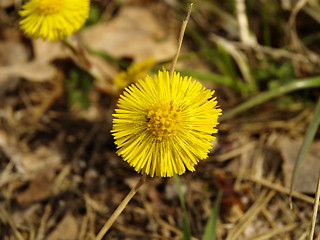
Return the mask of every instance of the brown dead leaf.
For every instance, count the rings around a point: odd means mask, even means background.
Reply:
[[[75,218],[71,213],[67,213],[63,219],[58,225],[52,233],[48,236],[47,240],[76,240],[78,235],[78,231],[79,229],[77,222]]]
[[[20,179],[26,181],[30,180],[31,181],[26,190],[18,194],[17,199],[18,203],[23,205],[28,204],[45,199],[51,195],[53,182],[55,177],[55,172],[58,168],[61,160],[61,155],[52,148],[45,146],[40,146],[33,151],[29,149],[15,138],[4,131],[0,131],[0,148],[5,155],[11,160],[18,172],[6,171],[0,178],[0,186],[8,184],[12,192],[20,186],[15,180]]]
[[[9,33],[9,31],[7,31],[6,35],[10,35],[10,39],[6,39],[5,41],[0,41],[0,65],[2,66],[6,66],[14,64],[25,63],[28,59],[28,53],[26,47],[21,43],[19,39],[16,39],[15,33]]]
[[[69,57],[71,53],[69,48],[68,48],[60,41],[51,42],[47,41],[44,41],[40,39],[36,39],[38,40],[33,40],[33,45],[35,57],[35,61],[38,62],[44,62],[48,63],[53,60],[58,59],[64,59]]]
[[[18,77],[27,79],[31,81],[37,82],[41,82],[49,80],[53,78],[57,75],[57,70],[53,65],[49,64],[46,62],[40,62],[32,61],[34,62],[30,62],[22,64],[16,64],[12,66],[4,67],[0,67],[0,75],[2,76],[0,80],[0,84],[4,82],[8,82],[9,79]]]
[[[0,3],[0,7],[5,8],[12,6],[16,3],[18,2],[15,0],[1,0]]]
[[[35,58],[32,62],[26,62],[27,59],[21,53],[17,53],[18,49],[23,49],[22,47],[12,46],[5,46],[9,44],[13,45],[9,41],[5,42],[4,49],[7,52],[11,52],[11,49],[15,49],[14,51],[14,55],[10,56],[5,60],[1,60],[7,62],[6,66],[0,67],[0,87],[4,84],[8,84],[10,79],[15,78],[24,78],[30,81],[40,82],[49,81],[57,76],[57,69],[50,63],[56,59],[62,59],[67,58],[70,54],[70,50],[59,41],[55,42],[48,42],[41,40],[33,40],[33,43]],[[1,53],[1,47],[0,50]],[[21,52],[23,51],[19,50]]]
[[[45,169],[47,170],[33,179],[27,189],[21,193],[17,195],[17,200],[19,204],[24,205],[43,200],[47,198],[51,195],[52,191],[51,186],[54,180],[55,176],[55,172],[53,168],[49,169]]]
[[[9,29],[9,30],[4,31],[4,40],[0,41],[0,96],[7,91],[15,88],[19,82],[17,77],[12,74],[7,74],[11,66],[23,64],[27,62],[29,56],[27,48],[22,44],[20,39],[19,39],[17,31]]]
[[[217,188],[221,190],[223,194],[221,201],[221,211],[225,213],[227,213],[231,210],[232,212],[234,206],[237,206],[237,209],[241,210],[242,213],[244,210],[244,205],[241,200],[241,197],[239,193],[235,191],[233,182],[231,180],[224,172],[220,171],[218,173],[217,171],[215,178],[216,178],[216,182]]]
[[[136,61],[141,61],[151,57],[156,61],[162,61],[173,57],[176,51],[176,37],[169,35],[149,10],[145,8],[134,6],[125,6],[120,9],[119,15],[109,22],[102,22],[85,29],[81,33],[82,39],[85,45],[92,49],[93,49],[105,52],[117,58],[127,57],[132,58]]]
[[[62,158],[60,154],[52,148],[44,146],[40,146],[33,151],[31,151],[11,135],[4,131],[0,131],[0,149],[5,153],[7,157],[11,159],[18,171],[22,174],[27,175],[40,171],[49,167],[50,166],[55,166],[60,163]]]
[[[318,176],[319,171],[320,167],[320,141],[313,143],[299,171],[299,174],[294,185],[293,189],[300,192],[307,193],[315,193]],[[285,181],[285,186],[290,187],[292,174],[295,162],[298,155],[299,150],[301,146],[303,139],[293,139],[283,136],[278,139],[278,146],[284,162],[282,167]]]

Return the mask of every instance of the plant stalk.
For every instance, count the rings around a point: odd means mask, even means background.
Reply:
[[[125,208],[129,202],[134,196],[138,191],[143,184],[144,184],[146,180],[146,176],[147,175],[143,174],[140,179],[138,183],[136,184],[122,201],[115,211],[113,213],[111,216],[105,223],[96,237],[95,240],[101,240],[108,231],[115,221]]]

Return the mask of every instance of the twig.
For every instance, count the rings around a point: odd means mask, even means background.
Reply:
[[[116,209],[111,216],[105,223],[96,237],[95,240],[101,240],[110,228],[115,221],[125,208],[129,202],[137,192],[144,183],[145,183],[146,179],[146,175],[144,174],[143,174],[140,179],[139,181],[134,188],[131,189],[131,190]]]
[[[5,223],[9,225],[9,229],[10,229],[10,227],[13,232],[15,238],[13,239],[20,240],[24,240],[24,238],[18,230],[16,225],[12,218],[12,215],[8,213],[6,209],[4,204],[1,204],[0,207],[0,220]]]
[[[46,228],[47,222],[52,210],[52,205],[48,204],[45,206],[45,210],[40,222],[40,226],[38,230],[37,237],[36,239],[39,240],[44,239]]]
[[[253,221],[254,217],[258,215],[261,211],[269,202],[275,194],[275,191],[271,191],[269,192],[265,189],[257,198],[253,205],[250,208],[240,219],[237,223],[232,229],[229,233],[226,238],[226,240],[234,240],[238,239],[241,233],[249,223]]]
[[[240,37],[241,41],[243,42],[251,45],[256,43],[255,39],[251,36],[249,30],[249,26],[247,17],[246,12],[246,8],[245,1],[243,0],[236,0],[235,2],[236,6],[237,18],[239,27]]]
[[[301,50],[302,46],[301,42],[299,41],[296,29],[296,18],[298,14],[305,5],[307,4],[308,0],[299,0],[293,9],[290,16],[289,20],[290,32],[292,40],[293,48],[294,46],[295,50]]]
[[[210,36],[210,40],[211,40],[220,46],[221,46],[230,54],[237,64],[240,70],[245,81],[249,83],[252,88],[256,90],[257,88],[256,84],[252,76],[251,77],[249,62],[248,57],[233,44],[233,42],[226,40],[226,39],[215,34],[211,34]],[[251,42],[245,42],[248,44],[253,45],[249,43]]]
[[[303,232],[303,234],[296,240],[305,240],[307,236],[307,232]]]
[[[246,240],[258,240],[256,239],[262,240],[273,239],[271,238],[282,233],[288,232],[298,227],[298,226],[300,227],[301,226],[297,223],[292,223],[285,226],[279,227],[278,227],[274,229],[261,233],[255,235],[245,239]]]
[[[290,193],[290,189],[288,188],[273,182],[260,178],[252,176],[251,175],[248,179],[269,188],[281,193],[288,194]],[[314,199],[313,198],[299,192],[295,191],[293,191],[292,194],[293,197],[304,201],[308,203],[314,203]]]
[[[314,235],[316,221],[317,219],[317,214],[319,205],[320,189],[320,172],[319,170],[319,175],[318,180],[316,194],[314,204],[312,219],[311,223],[311,227],[309,235],[309,240],[312,240]]]
[[[181,49],[184,36],[188,21],[189,21],[192,9],[193,4],[192,2],[189,6],[188,12],[186,17],[182,24],[179,37],[178,49],[176,54],[172,62],[170,73],[170,79],[172,79],[173,75],[176,65]]]

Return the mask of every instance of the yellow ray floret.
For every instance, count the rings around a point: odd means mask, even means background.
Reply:
[[[82,27],[88,17],[90,5],[90,0],[31,0],[21,7],[23,8],[19,13],[22,18],[20,25],[23,31],[27,34],[35,38],[47,39],[52,41],[54,40],[61,39],[66,36],[70,35]]]
[[[119,100],[114,116],[112,133],[115,139],[115,143],[118,149],[117,154],[132,166],[137,172],[151,176],[170,177],[175,173],[180,175],[184,173],[187,168],[190,172],[195,170],[194,166],[201,160],[207,158],[209,151],[212,147],[212,142],[215,138],[212,134],[217,132],[218,117],[221,115],[221,109],[217,107],[217,102],[215,97],[213,97],[214,91],[206,89],[199,82],[191,80],[191,77],[181,77],[179,73],[174,73],[171,80],[168,71],[159,71],[158,75],[153,78],[149,76],[126,88]]]

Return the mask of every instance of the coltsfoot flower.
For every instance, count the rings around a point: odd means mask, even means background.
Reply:
[[[27,34],[35,38],[39,38],[51,40],[51,41],[59,39],[69,35],[78,30],[83,26],[89,14],[90,4],[90,0],[31,0],[23,5],[22,9],[19,13],[22,18],[20,25],[23,31]]]
[[[147,72],[149,72],[151,68],[154,63],[154,59],[148,59],[137,63],[133,63],[127,70],[128,71],[123,71],[118,74],[115,76],[114,81],[115,86],[122,90],[129,85],[136,82],[137,81],[142,78],[142,77],[147,75]]]
[[[213,97],[214,92],[203,87],[201,83],[190,78],[192,77],[181,77],[179,73],[174,73],[171,80],[168,71],[159,71],[158,75],[153,78],[149,76],[126,88],[120,98],[114,116],[112,133],[115,139],[115,143],[118,149],[117,154],[132,166],[137,172],[151,176],[170,177],[175,173],[179,175],[183,174],[186,170],[195,171],[195,165],[201,160],[207,158],[209,151],[212,147],[212,141],[216,139],[212,134],[217,132],[218,117],[221,115],[221,110],[217,105],[216,97]]]

